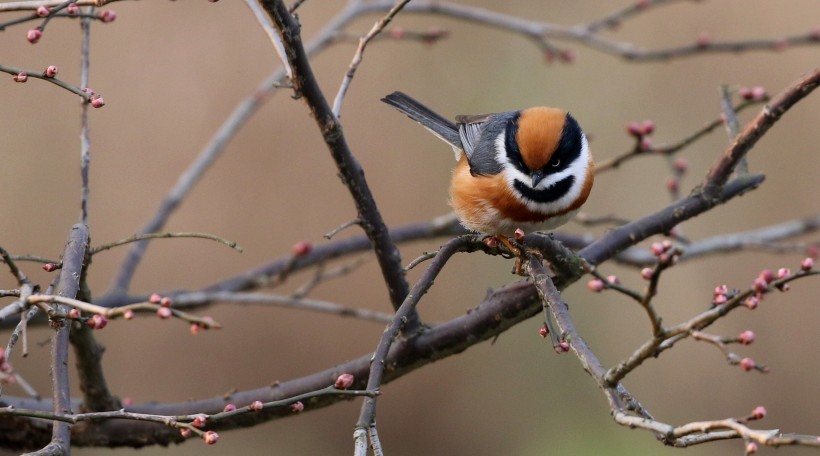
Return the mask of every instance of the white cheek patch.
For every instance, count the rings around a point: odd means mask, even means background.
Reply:
[[[565,195],[554,201],[546,203],[538,203],[525,198],[516,191],[512,192],[515,197],[533,211],[548,214],[562,211],[573,204],[582,192],[589,166],[590,153],[586,136],[582,133],[582,147],[579,155],[568,168],[560,172],[548,175],[540,182],[536,188],[538,190],[548,189],[569,176],[575,176],[575,180]],[[517,180],[530,187],[533,177],[520,171],[509,161],[506,151],[504,134],[502,133],[495,140],[497,161],[503,165],[505,178],[509,186],[513,188],[514,182]]]

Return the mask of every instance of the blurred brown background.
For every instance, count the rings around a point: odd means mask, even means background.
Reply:
[[[546,64],[535,45],[519,36],[437,16],[401,15],[395,23],[408,30],[447,29],[450,37],[432,46],[391,40],[370,45],[341,111],[345,132],[391,227],[444,214],[452,155],[448,147],[377,100],[393,90],[404,90],[447,116],[549,104],[569,109],[593,138],[593,153],[602,160],[632,147],[623,127],[631,120],[654,119],[656,143],[676,142],[719,114],[718,85],[763,86],[775,94],[820,62],[820,46],[733,55],[708,55],[660,63],[631,63],[570,43],[578,58],[573,65]],[[92,111],[91,226],[93,245],[129,236],[145,223],[161,199],[237,103],[279,64],[269,42],[242,1],[199,1],[116,2],[117,22],[93,26],[91,87],[104,96],[108,106]],[[384,386],[378,416],[380,435],[388,455],[672,454],[646,432],[631,432],[612,423],[604,398],[573,356],[556,356],[537,334],[540,321],[533,318],[501,336],[493,345],[485,343]],[[241,243],[243,254],[203,240],[160,240],[151,245],[131,288],[140,292],[199,287],[286,254],[298,239],[321,244],[323,234],[356,215],[305,105],[283,89],[248,123],[172,220],[168,229],[215,233]],[[224,305],[207,310],[226,328],[191,337],[185,324],[148,318],[113,322],[97,336],[106,345],[105,368],[114,393],[138,401],[180,401],[211,396],[307,374],[373,351],[383,326],[299,311]],[[763,404],[770,414],[759,426],[800,433],[820,433],[818,327],[820,320],[817,280],[796,281],[788,294],[771,295],[756,312],[740,310],[711,329],[727,336],[752,328],[759,341],[736,350],[772,367],[766,376],[728,366],[717,349],[687,341],[633,373],[625,383],[659,419],[672,423],[743,415]],[[60,255],[70,226],[78,220],[80,191],[78,98],[39,80],[17,85],[5,74],[0,85],[0,211],[0,244],[14,254]],[[820,98],[815,93],[786,115],[750,154],[750,169],[768,174],[763,187],[682,226],[692,239],[747,230],[818,212]],[[707,30],[716,41],[800,34],[819,25],[816,1],[681,2],[643,15],[607,35],[651,48],[685,44]],[[194,440],[171,450],[148,448],[140,454],[349,454],[359,400],[246,430],[226,432],[214,448]],[[798,267],[802,254],[739,253],[684,263],[666,274],[656,304],[670,325],[707,307],[714,285],[745,288],[761,268]],[[615,363],[649,336],[649,326],[637,305],[613,293],[591,294],[581,283],[564,293],[583,335],[605,363]],[[661,158],[645,158],[599,177],[585,212],[635,218],[664,206],[669,198],[663,186],[669,170]],[[488,289],[516,281],[504,259],[473,254],[455,258],[420,306],[426,321],[443,321],[479,303]],[[29,68],[58,64],[64,80],[79,81],[79,26],[71,20],[54,21],[36,47],[25,41],[26,24],[1,33],[0,63]],[[532,19],[567,24],[589,22],[629,2],[475,0],[467,3]],[[390,307],[374,260],[353,275],[321,286],[312,297],[386,311]],[[14,364],[41,393],[49,395],[47,329],[31,330],[31,355]],[[355,48],[344,43],[319,54],[312,62],[328,97],[333,98]],[[728,142],[721,129],[682,153],[692,166],[681,188],[686,194]],[[312,0],[299,9],[304,36],[309,40],[346,2]],[[122,248],[95,256],[90,281],[97,296],[106,291],[126,251]],[[737,440],[691,448],[686,455],[739,454],[742,445]],[[602,269],[638,289],[643,286],[636,272],[607,263]],[[437,241],[401,246],[405,262],[441,243]],[[350,31],[364,34],[376,18],[359,19]],[[28,263],[25,271],[45,285],[50,277]],[[112,450],[76,450],[79,455],[110,454]],[[0,288],[15,287],[8,274],[2,273]],[[564,230],[601,232],[571,223]],[[309,276],[301,274],[288,284],[290,290]],[[780,449],[778,454],[803,454],[797,449]],[[9,386],[3,393],[23,394]]]

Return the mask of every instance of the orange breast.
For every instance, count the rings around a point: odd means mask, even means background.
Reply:
[[[502,173],[489,176],[472,176],[466,157],[462,156],[453,173],[450,190],[451,204],[462,224],[471,230],[489,234],[505,234],[501,231],[509,231],[508,226],[517,224],[537,224],[572,211],[581,206],[587,198],[592,186],[592,166],[580,197],[569,207],[557,212],[549,213],[535,212],[530,210],[514,196]]]

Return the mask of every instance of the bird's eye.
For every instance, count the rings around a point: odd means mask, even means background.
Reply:
[[[552,163],[551,161],[551,166],[554,168],[560,167],[561,161],[556,159]]]

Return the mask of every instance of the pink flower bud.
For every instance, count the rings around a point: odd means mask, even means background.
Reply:
[[[216,432],[212,431],[207,431],[203,436],[203,440],[204,440],[206,444],[211,445],[215,444],[219,441],[219,436]]]
[[[762,277],[758,277],[754,279],[753,286],[752,285],[753,290],[757,293],[763,293],[766,289],[768,285],[767,281],[763,278]]]
[[[570,349],[570,345],[565,341],[561,340],[554,348],[555,352],[560,354],[568,352]]]
[[[230,412],[236,410],[236,406],[234,404],[230,403],[223,408],[223,412]]]
[[[192,323],[190,326],[190,331],[192,335],[197,335],[201,328],[203,327],[198,323]]]
[[[108,322],[108,318],[98,314],[96,314],[87,320],[86,324],[93,329],[97,330],[101,330],[106,326]]]
[[[745,371],[749,371],[755,368],[756,364],[754,360],[748,357],[742,358],[739,364],[741,368]]]
[[[28,78],[28,74],[25,72],[21,72],[13,76],[13,81],[21,83],[25,83],[26,82]],[[45,269],[48,265],[52,263],[48,263],[42,267]]]
[[[188,428],[184,428],[180,429],[180,434],[181,434],[183,438],[187,438],[191,437],[192,433],[192,431]]]
[[[261,411],[264,407],[263,403],[258,400],[253,402],[249,405],[249,409],[253,411]]]
[[[305,241],[300,241],[293,245],[292,250],[293,255],[297,257],[301,257],[309,254],[312,250],[312,246],[309,242]]]
[[[641,125],[636,122],[629,122],[627,126],[626,130],[629,135],[634,137],[639,138],[643,135]]]
[[[334,387],[337,389],[345,390],[349,388],[353,385],[354,379],[354,375],[347,373],[345,373],[338,376],[335,382]]]
[[[192,422],[192,425],[200,428],[205,426],[207,422],[207,416],[203,414],[200,414],[196,416]]]
[[[757,101],[764,100],[767,96],[767,92],[765,88],[760,86],[757,86],[750,89],[751,93],[751,99]]]
[[[755,339],[755,333],[749,330],[745,330],[739,334],[738,339],[739,342],[744,345],[748,345],[752,343]]]
[[[129,397],[124,397],[121,402],[123,406],[130,406],[134,404],[134,402],[133,398]]]
[[[766,408],[762,406],[757,406],[752,412],[750,416],[751,419],[758,420],[763,418],[766,416],[767,412]]]
[[[764,269],[759,273],[759,277],[763,279],[767,284],[772,282],[775,280],[775,276],[772,270],[768,269]]]
[[[57,269],[55,264],[53,263],[45,263],[42,268],[47,272],[51,272]]]
[[[148,301],[151,303],[155,304],[159,304],[161,302],[162,296],[156,293],[152,293],[154,294],[151,294]]]
[[[157,310],[157,316],[161,319],[166,319],[171,318],[173,314],[170,308],[164,307],[162,307]]]
[[[685,158],[681,157],[677,157],[673,162],[673,167],[675,171],[681,174],[685,173],[688,169],[688,162]]]
[[[728,287],[724,284],[717,286],[714,290],[714,295],[716,296],[720,295],[724,295],[724,296],[728,294]]]
[[[810,257],[806,257],[801,263],[801,270],[805,272],[808,272],[812,270],[814,266],[814,260]]]
[[[304,405],[301,401],[297,401],[289,406],[290,411],[296,413],[300,412],[304,410]]]
[[[85,93],[89,95],[94,95],[95,93],[92,88],[86,87],[81,89],[81,92]]]
[[[103,23],[107,23],[112,22],[116,19],[117,15],[115,11],[111,10],[103,10],[98,13],[98,17]]]
[[[56,76],[59,70],[57,66],[53,65],[49,65],[44,73],[44,77],[45,76],[49,78],[52,78]]]
[[[546,338],[549,334],[549,330],[547,324],[546,326],[546,322],[544,325],[543,323],[539,330],[539,334],[542,338]]]
[[[605,287],[604,282],[599,279],[595,278],[597,279],[590,280],[587,285],[590,290],[594,292],[598,292],[602,291]]]
[[[655,128],[655,125],[653,121],[649,120],[644,120],[641,125],[641,131],[643,135],[650,135],[654,132]]]
[[[665,184],[668,191],[672,193],[675,193],[679,191],[680,184],[678,179],[675,177],[671,177],[667,179]]]
[[[651,149],[653,144],[651,139],[646,137],[643,137],[640,142],[639,145],[641,151],[646,151]]]
[[[522,242],[525,236],[525,232],[521,228],[517,228],[514,233],[514,237],[516,241],[521,242]]]
[[[133,319],[135,315],[134,311],[130,309],[129,309],[125,311],[123,315],[124,319],[129,320]]]
[[[80,8],[75,4],[77,3],[70,3],[66,8],[66,13],[69,15],[76,15],[80,13]]]
[[[697,47],[701,49],[704,49],[708,47],[712,44],[712,38],[709,33],[704,31],[704,32],[699,33],[697,37],[695,42]]]
[[[76,319],[80,318],[81,314],[82,313],[78,310],[80,309],[73,308],[69,310],[68,314],[68,318],[76,320]]]
[[[51,14],[51,10],[49,7],[45,6],[39,6],[36,10],[36,15],[39,17],[46,17],[50,15]]]
[[[641,277],[645,280],[649,280],[653,277],[654,272],[652,268],[646,267],[641,270]]]
[[[777,274],[778,279],[783,279],[790,276],[792,271],[788,268],[779,268]]]
[[[746,444],[745,449],[745,453],[746,455],[750,455],[755,454],[758,450],[758,446],[756,442],[751,441]]]
[[[664,253],[667,249],[665,248],[661,242],[655,242],[650,245],[650,250],[654,256],[659,256]]]
[[[617,285],[621,283],[617,276],[613,275],[610,275],[606,277],[606,279],[608,283],[613,285]]]
[[[92,107],[96,108],[100,108],[104,106],[105,105],[105,101],[102,97],[98,95],[93,95],[90,101]]]
[[[162,297],[160,300],[159,304],[163,307],[170,307],[172,303],[172,302],[171,298],[167,297]]]
[[[38,29],[39,28],[36,28],[28,30],[26,37],[28,41],[32,44],[36,44],[39,41],[43,34],[42,30]]]
[[[724,305],[727,301],[727,296],[725,295],[715,295],[712,302],[715,306]]]
[[[753,310],[757,308],[759,304],[759,299],[758,297],[753,295],[746,298],[743,303],[745,306],[751,310]]]

